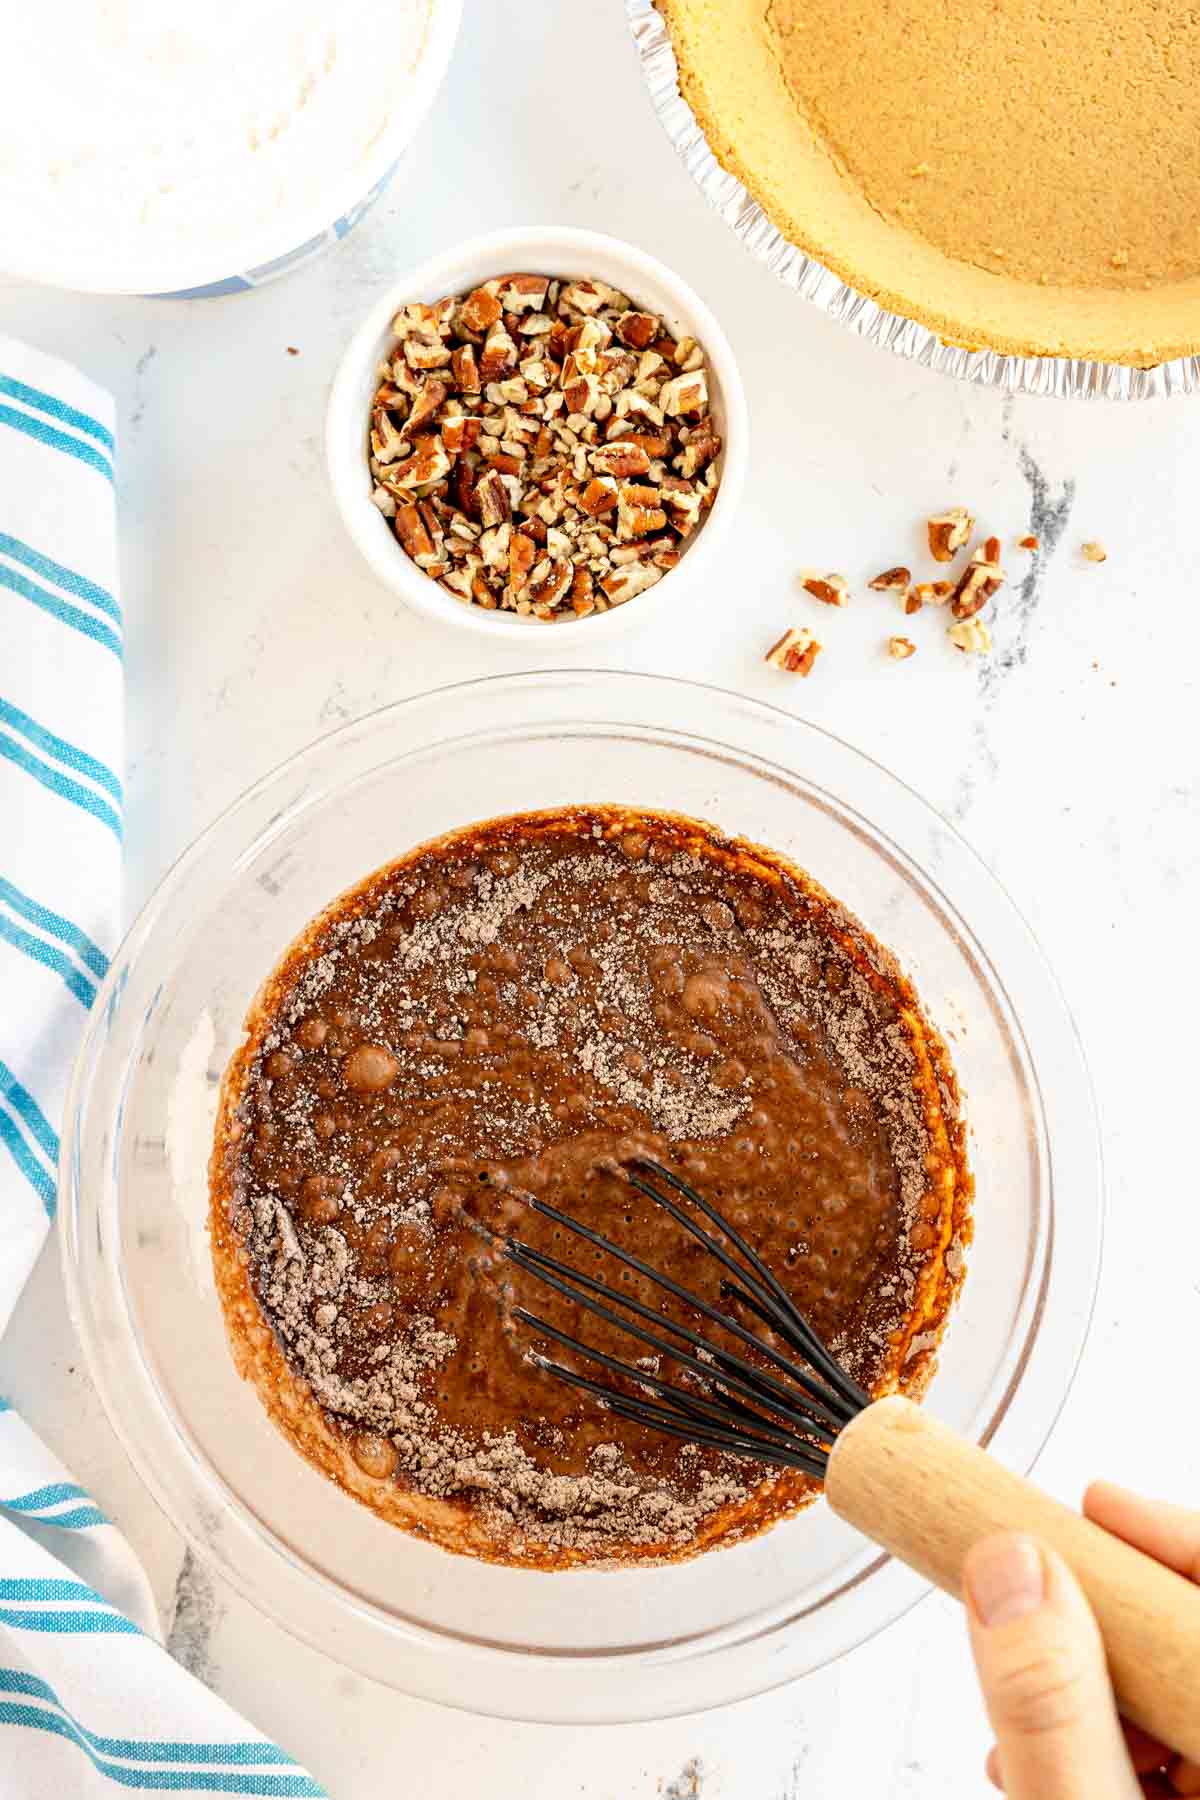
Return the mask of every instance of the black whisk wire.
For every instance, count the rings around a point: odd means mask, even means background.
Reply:
[[[795,1394],[781,1382],[683,1323],[651,1310],[633,1296],[518,1240],[505,1240],[505,1253],[514,1264],[524,1267],[582,1307],[596,1313],[645,1342],[656,1351],[672,1357],[710,1380],[713,1371],[688,1359],[656,1335],[639,1328],[577,1290],[579,1285],[606,1301],[614,1302],[661,1330],[668,1331],[703,1351],[721,1370],[753,1388],[758,1402],[782,1410],[792,1424],[801,1428],[811,1416],[835,1434],[845,1421],[844,1415],[822,1399],[815,1383],[800,1413]],[[766,1352],[769,1348],[736,1321],[701,1298],[672,1283],[675,1294],[751,1347]],[[771,1360],[790,1374],[792,1365],[777,1353]],[[625,1261],[626,1254],[613,1244],[610,1252]],[[599,1243],[609,1243],[601,1234],[594,1234]]]
[[[637,1272],[768,1361],[777,1374],[756,1366],[680,1321],[654,1311],[633,1296],[526,1243],[468,1220],[514,1264],[589,1314],[598,1317],[675,1363],[694,1384],[687,1392],[649,1370],[603,1352],[521,1306],[513,1309],[514,1320],[635,1386],[632,1394],[535,1351],[529,1359],[557,1378],[601,1400],[614,1414],[682,1440],[823,1477],[830,1444],[870,1398],[831,1357],[774,1275],[719,1211],[685,1182],[655,1162],[643,1158],[623,1172],[632,1186],[669,1214],[728,1271],[721,1291],[762,1321],[808,1363],[802,1368],[736,1319],[606,1237],[531,1193],[516,1194],[523,1204]],[[740,1261],[678,1203],[635,1170],[642,1168],[701,1212],[740,1254]]]
[[[844,1399],[838,1392],[824,1385],[730,1315],[714,1307],[658,1269],[615,1243],[606,1236],[531,1194],[517,1192],[516,1197],[526,1206],[600,1249],[725,1329],[776,1366],[790,1381],[798,1384],[824,1417],[835,1416],[840,1425],[859,1408],[855,1405],[848,1414]],[[544,1256],[518,1240],[502,1240],[507,1248],[509,1244],[535,1256]],[[632,1304],[631,1298],[610,1287],[608,1296],[626,1305]],[[580,1272],[561,1265],[572,1280],[582,1278]],[[654,1314],[655,1323],[671,1326],[669,1319]],[[712,1348],[708,1341],[701,1339],[706,1349]]]
[[[683,1393],[680,1389],[649,1372],[587,1346],[543,1320],[518,1309],[514,1316],[569,1349],[583,1351],[591,1360],[673,1404],[663,1414],[681,1422],[685,1419],[708,1430],[729,1431],[744,1438],[752,1435],[753,1440],[780,1450],[791,1450],[796,1440],[773,1426],[771,1421],[759,1418],[760,1432],[750,1434],[730,1426],[728,1411],[718,1398]],[[635,1407],[641,1415],[662,1410],[651,1401],[608,1388],[560,1365],[572,1385],[583,1386],[608,1400]]]
[[[750,1266],[757,1280],[748,1280],[745,1273],[710,1235],[702,1230],[688,1214],[635,1175],[628,1175],[631,1183],[683,1225],[689,1232],[717,1254],[726,1267],[760,1302],[754,1309],[810,1361],[815,1369],[858,1411],[869,1402],[869,1395],[835,1362],[772,1271],[721,1213],[694,1188],[664,1167],[647,1159],[641,1163],[698,1209],[731,1241]],[[765,1288],[768,1299],[758,1289]]]
[[[733,1430],[695,1415],[627,1396],[535,1352],[530,1352],[530,1360],[550,1374],[603,1400],[609,1410],[638,1424],[653,1423],[655,1428],[686,1441],[727,1450],[781,1466],[797,1468],[818,1478],[824,1476],[825,1456],[793,1442],[778,1443],[747,1432]]]

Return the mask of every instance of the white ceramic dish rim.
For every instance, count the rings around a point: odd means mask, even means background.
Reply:
[[[278,262],[322,235],[337,221],[351,214],[393,168],[430,113],[448,70],[461,25],[464,0],[431,0],[428,36],[404,107],[380,134],[370,155],[343,172],[316,197],[295,208],[274,213],[269,225],[174,260],[119,258],[115,273],[98,269],[90,259],[82,268],[67,254],[24,256],[18,246],[5,245],[0,265],[9,276],[73,291],[169,298],[174,293],[203,287]]]
[[[376,576],[412,609],[443,623],[544,653],[608,640],[648,624],[706,580],[730,525],[744,487],[748,458],[749,421],[744,389],[730,342],[711,310],[682,278],[648,253],[613,236],[575,228],[550,225],[499,230],[464,241],[403,275],[377,300],[348,344],[332,382],[326,420],[326,458],[335,501],[351,538]],[[667,297],[668,323],[685,325],[705,350],[713,381],[714,413],[723,437],[720,486],[709,514],[677,564],[656,586],[606,613],[548,623],[462,603],[414,566],[372,503],[364,450],[373,373],[390,340],[390,320],[405,301],[437,299],[504,272],[527,267],[544,273],[593,274],[619,285],[633,297],[656,305],[655,289]]]
[[[1039,1451],[1065,1400],[1090,1323],[1101,1246],[1103,1190],[1094,1101],[1075,1026],[1030,931],[1003,890],[957,833],[904,784],[832,734],[737,693],[694,683],[609,670],[561,670],[463,683],[413,697],[328,735],[260,781],[209,826],[169,873],[128,935],[91,1017],[69,1096],[60,1179],[62,1253],[69,1305],[102,1398],[137,1469],[165,1512],[249,1599],[287,1628],[369,1674],[380,1675],[339,1643],[336,1620],[323,1616],[321,1631],[297,1616],[296,1594],[318,1598],[329,1582],[258,1525],[204,1468],[208,1509],[220,1507],[222,1547],[231,1536],[271,1563],[266,1582],[199,1536],[169,1503],[159,1468],[119,1427],[125,1402],[118,1404],[94,1314],[95,1296],[81,1283],[84,1236],[107,1231],[79,1215],[79,1123],[93,1044],[160,912],[216,833],[257,798],[294,779],[337,745],[415,707],[476,698],[483,690],[514,697],[543,693],[551,681],[633,686],[637,700],[628,722],[643,720],[653,687],[680,690],[700,707],[729,702],[773,730],[797,728],[819,752],[838,760],[851,788],[890,789],[889,802],[901,810],[906,841],[924,843],[930,827],[943,834],[958,864],[951,881],[981,883],[982,933],[1017,928],[1006,957],[1015,969],[1019,1003],[1032,1000],[1036,1049],[1017,1019],[1048,1151],[1046,1264],[1023,1347],[983,1435],[1006,1439],[1010,1415],[1022,1411],[1020,1458],[1027,1464]],[[451,1636],[377,1610],[340,1587],[332,1589],[348,1628],[387,1629],[389,1680],[408,1693],[505,1717],[600,1723],[669,1716],[726,1703],[788,1682],[865,1641],[902,1615],[926,1590],[918,1578],[886,1558],[875,1557],[839,1589],[841,1624],[834,1647],[797,1651],[793,1627],[808,1609],[762,1615],[751,1632],[641,1650],[548,1651]],[[1016,1020],[1008,988],[942,883],[920,867],[921,882],[964,927],[963,935]],[[916,867],[910,854],[850,801],[817,787],[852,825],[856,820],[900,867]],[[1052,1254],[1060,1192],[1067,1195],[1070,1255]],[[794,768],[742,747],[763,773],[796,779]],[[297,791],[255,840],[260,848],[302,800]],[[1039,1093],[1036,1073],[1049,1067],[1055,1081]],[[152,1378],[142,1400],[164,1405]],[[588,718],[604,729],[619,706]],[[119,1268],[111,1270],[125,1306],[129,1305]],[[865,1579],[870,1574],[872,1602],[864,1613]],[[196,1455],[184,1438],[180,1444],[191,1465]],[[164,1411],[167,1433],[180,1431]]]
[[[1067,357],[1029,357],[965,348],[948,342],[916,321],[890,312],[849,285],[786,239],[740,181],[719,164],[692,110],[679,90],[677,65],[667,27],[653,0],[625,0],[627,18],[648,92],[661,125],[700,190],[748,251],[787,285],[862,338],[933,371],[1010,392],[1052,397],[1130,400],[1190,394],[1200,390],[1200,356],[1188,355],[1147,368]]]

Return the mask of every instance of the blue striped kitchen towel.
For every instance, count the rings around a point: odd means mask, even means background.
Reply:
[[[114,413],[111,398],[70,366],[0,336],[0,1331],[5,1325],[54,1219],[60,1121],[69,1071],[84,1021],[115,945],[119,919],[122,833],[123,627],[118,597]],[[4,1800],[91,1800],[120,1791],[321,1798],[326,1790],[166,1655],[147,1579],[124,1539],[17,1415],[0,1400],[0,1793]]]

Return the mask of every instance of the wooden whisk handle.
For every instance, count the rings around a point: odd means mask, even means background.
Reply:
[[[1057,1550],[1076,1575],[1100,1623],[1119,1707],[1125,1716],[1192,1760],[1200,1761],[1200,1588],[1058,1503],[904,1398],[890,1397],[873,1403],[844,1430],[831,1454],[825,1492],[839,1516],[951,1594],[961,1596],[961,1572],[966,1551],[981,1538],[1000,1529],[1033,1534]]]

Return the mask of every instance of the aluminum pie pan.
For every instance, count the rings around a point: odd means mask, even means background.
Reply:
[[[1200,392],[1200,356],[1188,355],[1146,368],[1076,358],[1026,357],[985,350],[973,351],[948,343],[916,321],[894,314],[847,284],[784,237],[743,184],[720,164],[679,86],[677,64],[668,29],[653,0],[626,0],[626,14],[644,79],[659,120],[700,191],[745,247],[784,283],[859,336],[921,366],[960,379],[1014,393],[1069,398],[1140,400]]]

